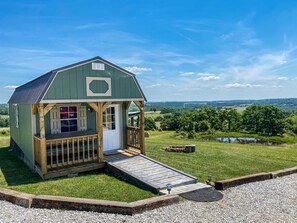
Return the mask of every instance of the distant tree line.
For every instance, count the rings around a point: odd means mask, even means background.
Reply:
[[[0,116],[0,127],[9,127],[9,118],[8,117],[4,117]]]
[[[194,133],[205,132],[211,130],[215,130],[224,132],[241,131],[263,135],[281,135],[286,132],[292,132],[297,134],[297,112],[286,113],[281,109],[273,105],[251,105],[242,112],[238,112],[235,108],[223,108],[219,110],[212,107],[205,107],[193,110],[175,110],[167,109],[172,113],[165,114],[161,117],[156,117],[155,120],[149,117],[150,127],[155,128],[154,121],[160,121],[160,126],[162,130],[170,130],[183,131],[194,134]],[[145,122],[149,122],[147,118]]]
[[[227,107],[246,107],[252,105],[262,105],[260,106],[269,105],[273,105],[287,112],[297,110],[297,98],[287,98],[283,99],[272,99],[250,100],[237,100],[215,101],[186,101],[164,102],[150,102],[146,103],[145,108],[146,111],[151,111],[155,110],[162,111],[162,109],[166,108],[173,109],[197,109],[202,108],[206,106],[211,107],[213,107],[217,109],[221,109]]]
[[[8,105],[4,104],[0,104],[0,115],[8,115],[9,114]]]
[[[0,104],[0,127],[9,127],[9,117],[6,115],[9,115],[9,111],[8,106],[7,104]]]

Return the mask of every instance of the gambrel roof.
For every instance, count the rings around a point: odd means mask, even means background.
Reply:
[[[76,63],[53,70],[27,83],[23,85],[16,88],[8,103],[11,104],[37,104],[42,102],[58,73],[77,67],[94,62],[99,62],[107,65],[118,71],[123,74],[127,75],[131,77],[136,87],[135,89],[138,89],[139,94],[141,97],[141,99],[146,101],[146,99],[141,88],[140,87],[138,82],[134,74],[98,56],[93,58]],[[125,89],[128,91],[130,89]],[[44,101],[49,101],[48,99]],[[94,99],[94,97],[91,98]],[[130,98],[125,98],[128,99]]]

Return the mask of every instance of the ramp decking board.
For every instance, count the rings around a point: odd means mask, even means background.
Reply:
[[[141,185],[146,185],[154,190],[159,192],[160,190],[166,188],[167,183],[171,183],[173,187],[183,185],[191,184],[196,183],[196,178],[193,176],[187,174],[163,164],[147,157],[139,154],[135,152],[131,152],[127,150],[121,151],[119,149],[119,153],[105,156],[105,161],[107,165],[111,167],[110,169],[125,176],[135,183],[137,182]]]

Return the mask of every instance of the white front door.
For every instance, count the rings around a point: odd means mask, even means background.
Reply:
[[[120,105],[110,105],[103,114],[103,150],[106,151],[121,149],[121,140],[120,111]]]

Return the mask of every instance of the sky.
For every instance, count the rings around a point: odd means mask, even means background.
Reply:
[[[1,0],[0,5],[0,103],[6,103],[11,95],[15,87],[25,83],[53,69],[94,57],[99,56],[136,74],[148,101],[192,101],[275,98],[297,98],[297,1],[293,0],[280,1],[276,0],[204,0],[185,0],[181,1],[173,0],[112,0],[58,0],[34,1],[30,0],[18,1]]]

